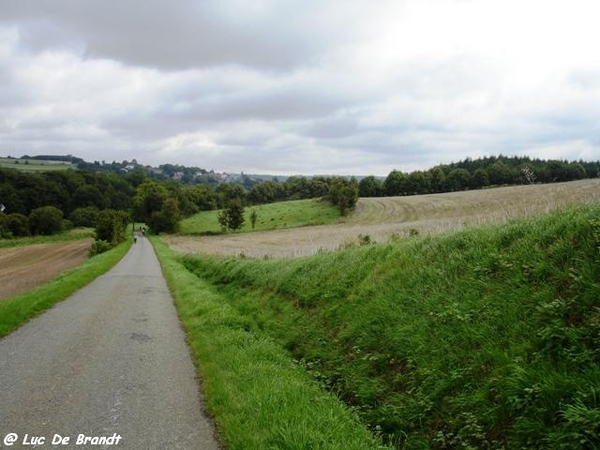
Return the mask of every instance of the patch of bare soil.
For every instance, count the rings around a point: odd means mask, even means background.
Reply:
[[[182,253],[199,253],[230,256],[289,258],[314,254],[320,251],[329,251],[358,243],[360,236],[368,236],[372,242],[384,242],[393,237],[400,238],[414,234],[433,234],[478,225],[506,223],[510,219],[544,214],[569,205],[596,202],[600,200],[600,179],[562,183],[508,187],[471,191],[404,197],[360,198],[355,210],[344,222],[339,224],[250,233],[235,233],[226,235],[197,237],[175,236],[164,238],[165,242],[176,251]]]
[[[92,239],[86,239],[66,243],[36,244],[23,247],[0,249],[0,300],[6,299],[30,290],[45,283],[62,272],[81,264],[88,256],[88,252]]]

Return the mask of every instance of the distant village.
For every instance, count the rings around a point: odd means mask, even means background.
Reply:
[[[197,167],[191,167],[174,164],[165,164],[155,167],[139,163],[136,159],[110,162],[102,161],[88,162],[72,155],[39,155],[33,156],[25,155],[18,158],[8,156],[5,160],[14,160],[15,164],[69,164],[80,170],[88,170],[93,172],[132,173],[136,171],[142,171],[152,178],[159,180],[165,180],[169,179],[188,184],[212,184],[231,183],[252,184],[259,181],[276,179],[283,182],[287,177],[283,176],[275,177],[271,175],[249,175],[242,173],[234,173],[218,172]]]

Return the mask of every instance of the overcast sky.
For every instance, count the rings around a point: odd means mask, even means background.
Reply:
[[[135,159],[144,164],[176,163],[219,171],[282,174],[388,174],[393,168],[408,172],[471,157],[504,154],[547,158],[600,160],[600,1],[594,0],[176,0],[0,0],[0,156],[31,154],[72,154],[90,161]]]

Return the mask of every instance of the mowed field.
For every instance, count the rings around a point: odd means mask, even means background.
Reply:
[[[62,161],[44,160],[39,160],[31,159],[27,160],[21,159],[0,158],[0,168],[8,168],[15,169],[26,172],[54,171],[59,170],[65,170],[71,168],[76,169],[76,166],[70,163]]]
[[[0,301],[30,290],[48,281],[59,274],[80,264],[87,258],[92,239],[84,239],[70,242],[46,244],[37,244],[25,246],[0,249]]]
[[[339,223],[327,225],[245,233],[233,233],[216,236],[165,236],[164,241],[175,250],[181,253],[200,253],[216,255],[231,256],[290,258],[314,254],[320,251],[335,250],[345,246],[357,244],[362,236],[368,236],[371,241],[384,242],[392,238],[405,238],[412,234],[427,235],[478,225],[507,223],[510,219],[544,214],[566,206],[600,201],[600,178],[566,183],[504,187],[482,190],[403,197],[361,198],[353,212]]]

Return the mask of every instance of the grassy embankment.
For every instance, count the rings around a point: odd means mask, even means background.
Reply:
[[[252,321],[232,305],[210,285],[185,269],[179,257],[156,238],[152,238],[187,333],[187,338],[196,358],[206,399],[206,407],[215,419],[221,440],[229,450],[297,449],[334,450],[354,450],[385,449],[335,396],[325,392],[267,333],[254,327]]]
[[[485,227],[428,238],[415,237],[403,242],[367,246],[290,261],[234,260],[189,256],[182,260],[189,271],[198,275],[197,280],[178,268],[179,283],[186,293],[177,300],[189,333],[203,336],[201,345],[191,338],[205,372],[209,402],[218,420],[224,405],[232,416],[238,415],[237,392],[228,403],[209,389],[209,384],[238,383],[227,371],[219,372],[222,353],[238,352],[244,356],[228,369],[245,380],[244,386],[254,383],[277,386],[268,367],[276,360],[285,367],[286,356],[275,343],[296,359],[326,388],[352,407],[372,430],[398,448],[524,448],[581,449],[600,448],[600,206],[571,209],[539,218],[515,221],[503,226]],[[297,403],[279,397],[277,390],[256,393],[255,403],[278,402],[282,414]],[[257,411],[241,420],[243,428],[247,422],[276,420],[281,412],[273,410],[270,418]],[[279,356],[251,349],[263,343]],[[205,301],[203,292],[210,292],[210,299]]]
[[[288,228],[335,223],[341,216],[339,210],[324,200],[310,199],[308,200],[300,200],[280,202],[250,207],[245,207],[245,222],[240,232],[252,231],[250,216],[253,210],[257,212],[257,220],[255,226],[256,231]],[[180,234],[200,235],[221,233],[221,229],[218,220],[219,211],[204,211],[182,221]]]
[[[126,241],[109,251],[86,260],[82,265],[61,274],[42,286],[31,291],[6,300],[0,301],[0,337],[5,336],[16,329],[28,320],[50,308],[55,304],[65,299],[73,293],[88,284],[96,278],[109,270],[122,258],[132,244],[132,239],[129,233]],[[26,238],[24,243],[36,243],[57,242],[61,237],[56,236],[44,238]],[[20,241],[24,240],[14,240],[11,242]]]

